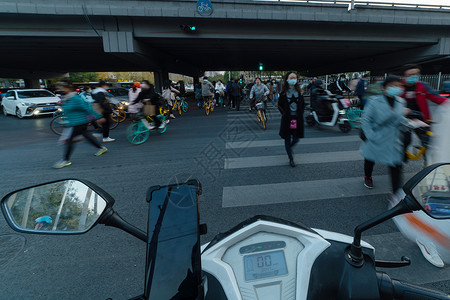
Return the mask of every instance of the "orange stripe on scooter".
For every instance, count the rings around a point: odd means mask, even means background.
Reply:
[[[406,214],[404,216],[409,223],[410,223],[421,231],[428,234],[436,241],[444,247],[448,249],[450,249],[450,238],[443,234],[439,231],[427,224],[418,219],[417,217],[412,214]]]

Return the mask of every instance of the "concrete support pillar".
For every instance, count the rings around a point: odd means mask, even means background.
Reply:
[[[164,83],[164,81],[169,79],[169,73],[164,71],[165,72],[153,72],[154,74],[155,86],[155,90],[160,93],[162,92],[162,87]]]
[[[194,87],[199,83],[200,83],[199,77],[195,75],[193,76],[191,77],[193,77],[193,81]]]
[[[33,89],[40,89],[40,80],[38,79],[24,79],[25,85],[26,88]]]

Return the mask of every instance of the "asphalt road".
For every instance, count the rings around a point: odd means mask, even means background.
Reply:
[[[149,186],[166,184],[194,177],[203,183],[203,194],[200,199],[201,222],[208,224],[208,234],[202,237],[202,243],[211,240],[213,236],[228,229],[247,218],[260,214],[270,215],[313,227],[351,235],[355,226],[387,209],[386,193],[389,189],[386,166],[376,165],[374,173],[375,190],[369,191],[362,187],[363,161],[358,154],[359,142],[356,129],[345,135],[336,128],[306,128],[306,137],[295,149],[296,158],[301,163],[295,168],[289,167],[282,142],[278,135],[279,117],[275,110],[270,109],[268,129],[264,132],[257,124],[256,117],[244,111],[238,112],[219,109],[207,117],[201,111],[193,110],[171,122],[166,133],[162,135],[153,132],[147,142],[138,146],[129,144],[125,137],[126,125],[122,124],[110,134],[117,142],[108,144],[109,152],[99,157],[94,157],[95,148],[85,142],[77,143],[70,166],[59,170],[50,168],[62,156],[63,148],[57,145],[57,138],[49,129],[50,118],[22,119],[0,116],[0,196],[23,187],[48,181],[66,178],[83,178],[99,185],[116,199],[115,209],[124,219],[141,228],[146,228],[148,204],[145,200],[146,191]],[[0,299],[126,299],[143,293],[145,253],[145,244],[120,230],[100,225],[84,235],[66,236],[51,236],[18,234],[9,228],[4,219],[0,217],[0,266]],[[391,277],[450,292],[450,267],[436,268],[425,260],[416,245],[403,237],[393,222],[389,221],[363,233],[363,239],[375,246],[378,259],[397,260],[404,255],[411,258],[412,264],[406,268],[387,270]],[[404,170],[404,174],[413,174],[421,169],[420,163],[409,163]]]

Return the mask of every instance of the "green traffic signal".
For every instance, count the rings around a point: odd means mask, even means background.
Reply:
[[[264,65],[260,64],[259,69],[261,71],[263,71],[263,66]]]
[[[191,26],[188,28],[192,31],[195,31],[196,29],[196,27],[195,26]]]

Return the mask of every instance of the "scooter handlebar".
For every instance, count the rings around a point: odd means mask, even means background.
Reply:
[[[380,293],[380,299],[385,300],[401,299],[416,300],[450,300],[450,295],[442,292],[429,289],[408,283],[392,279],[385,273],[381,272],[377,272],[377,276],[379,289]]]

